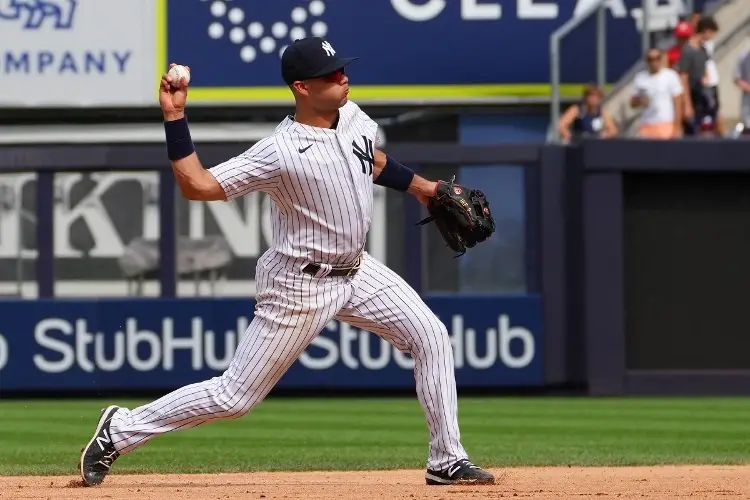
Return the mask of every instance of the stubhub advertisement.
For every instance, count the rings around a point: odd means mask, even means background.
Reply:
[[[227,368],[237,345],[253,317],[254,301],[235,299],[155,299],[127,300],[99,300],[1,301],[0,310],[0,390],[44,390],[171,389],[219,375]],[[469,297],[425,299],[447,326],[453,349],[458,387],[504,386],[530,386],[543,384],[543,349],[540,298],[535,296],[495,297]],[[413,359],[375,335],[332,320],[280,380],[278,388],[400,388],[413,386]]]

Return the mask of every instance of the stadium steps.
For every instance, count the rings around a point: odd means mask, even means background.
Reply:
[[[750,50],[750,19],[744,27],[738,30],[731,41],[721,48],[717,56],[717,65],[720,76],[719,93],[722,115],[726,130],[729,131],[739,121],[741,105],[741,92],[734,83],[734,73],[739,57],[746,51]],[[750,4],[747,9],[750,10]]]
[[[727,0],[706,12],[715,18],[720,28],[715,41],[716,51],[715,56],[720,76],[720,93],[725,123],[736,123],[739,112],[739,90],[733,85],[732,76],[737,58],[742,51],[750,46],[750,0]],[[617,123],[622,136],[634,136],[637,124],[638,112],[630,108],[629,101],[631,94],[631,86],[636,74],[645,68],[644,61],[638,61],[611,89],[604,102],[605,109],[611,114]],[[670,38],[658,46],[665,49],[672,45],[674,41]]]

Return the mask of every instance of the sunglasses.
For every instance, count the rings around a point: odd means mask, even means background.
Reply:
[[[339,83],[345,74],[345,70],[343,68],[338,70],[319,77],[320,79],[330,83]]]
[[[649,62],[655,61],[659,61],[661,60],[661,56],[650,56],[645,59]]]

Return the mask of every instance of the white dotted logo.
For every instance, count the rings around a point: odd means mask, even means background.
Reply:
[[[7,342],[5,338],[0,334],[0,372],[6,366],[9,356],[9,351]]]
[[[297,0],[306,2],[305,6],[297,6],[292,9],[288,20],[281,20],[267,26],[250,18],[242,7],[232,5],[232,0],[200,0],[206,3],[210,3],[210,12],[213,18],[208,27],[208,34],[211,39],[218,40],[226,36],[233,43],[239,46],[239,57],[246,63],[251,63],[256,60],[259,51],[264,54],[270,54],[277,51],[279,58],[291,42],[308,36],[325,37],[328,31],[328,25],[319,18],[325,13],[326,5],[324,0]]]

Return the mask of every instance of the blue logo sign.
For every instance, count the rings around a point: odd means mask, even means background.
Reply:
[[[44,27],[49,27],[56,30],[67,30],[73,27],[74,16],[78,0],[0,0],[0,20],[20,21],[24,29],[38,30]]]
[[[340,55],[361,57],[349,69],[353,99],[384,98],[468,97],[534,93],[549,95],[549,41],[552,33],[570,19],[583,14],[595,4],[590,0],[558,0],[505,2],[500,0],[380,0],[354,1],[332,0],[167,0],[165,69],[169,61],[192,66],[192,102],[292,99],[281,79],[279,59],[286,47],[296,39],[314,35],[327,39]],[[641,0],[612,0],[606,3],[607,57],[607,80],[613,83],[640,58]],[[582,83],[596,78],[596,16],[589,18],[564,41],[562,49],[562,78],[566,83]],[[681,0],[661,0],[651,13],[665,22],[665,28],[677,22],[685,6]]]
[[[242,336],[253,317],[254,301],[233,299],[217,300],[116,300],[96,301],[0,301],[3,331],[0,335],[0,389],[103,389],[170,389],[219,375],[227,368]],[[427,302],[447,326],[453,351],[458,386],[527,386],[543,384],[543,350],[540,303],[538,296],[511,297],[435,298]],[[337,321],[331,321],[280,380],[279,387],[302,388],[397,388],[414,386],[414,359],[377,336]]]

